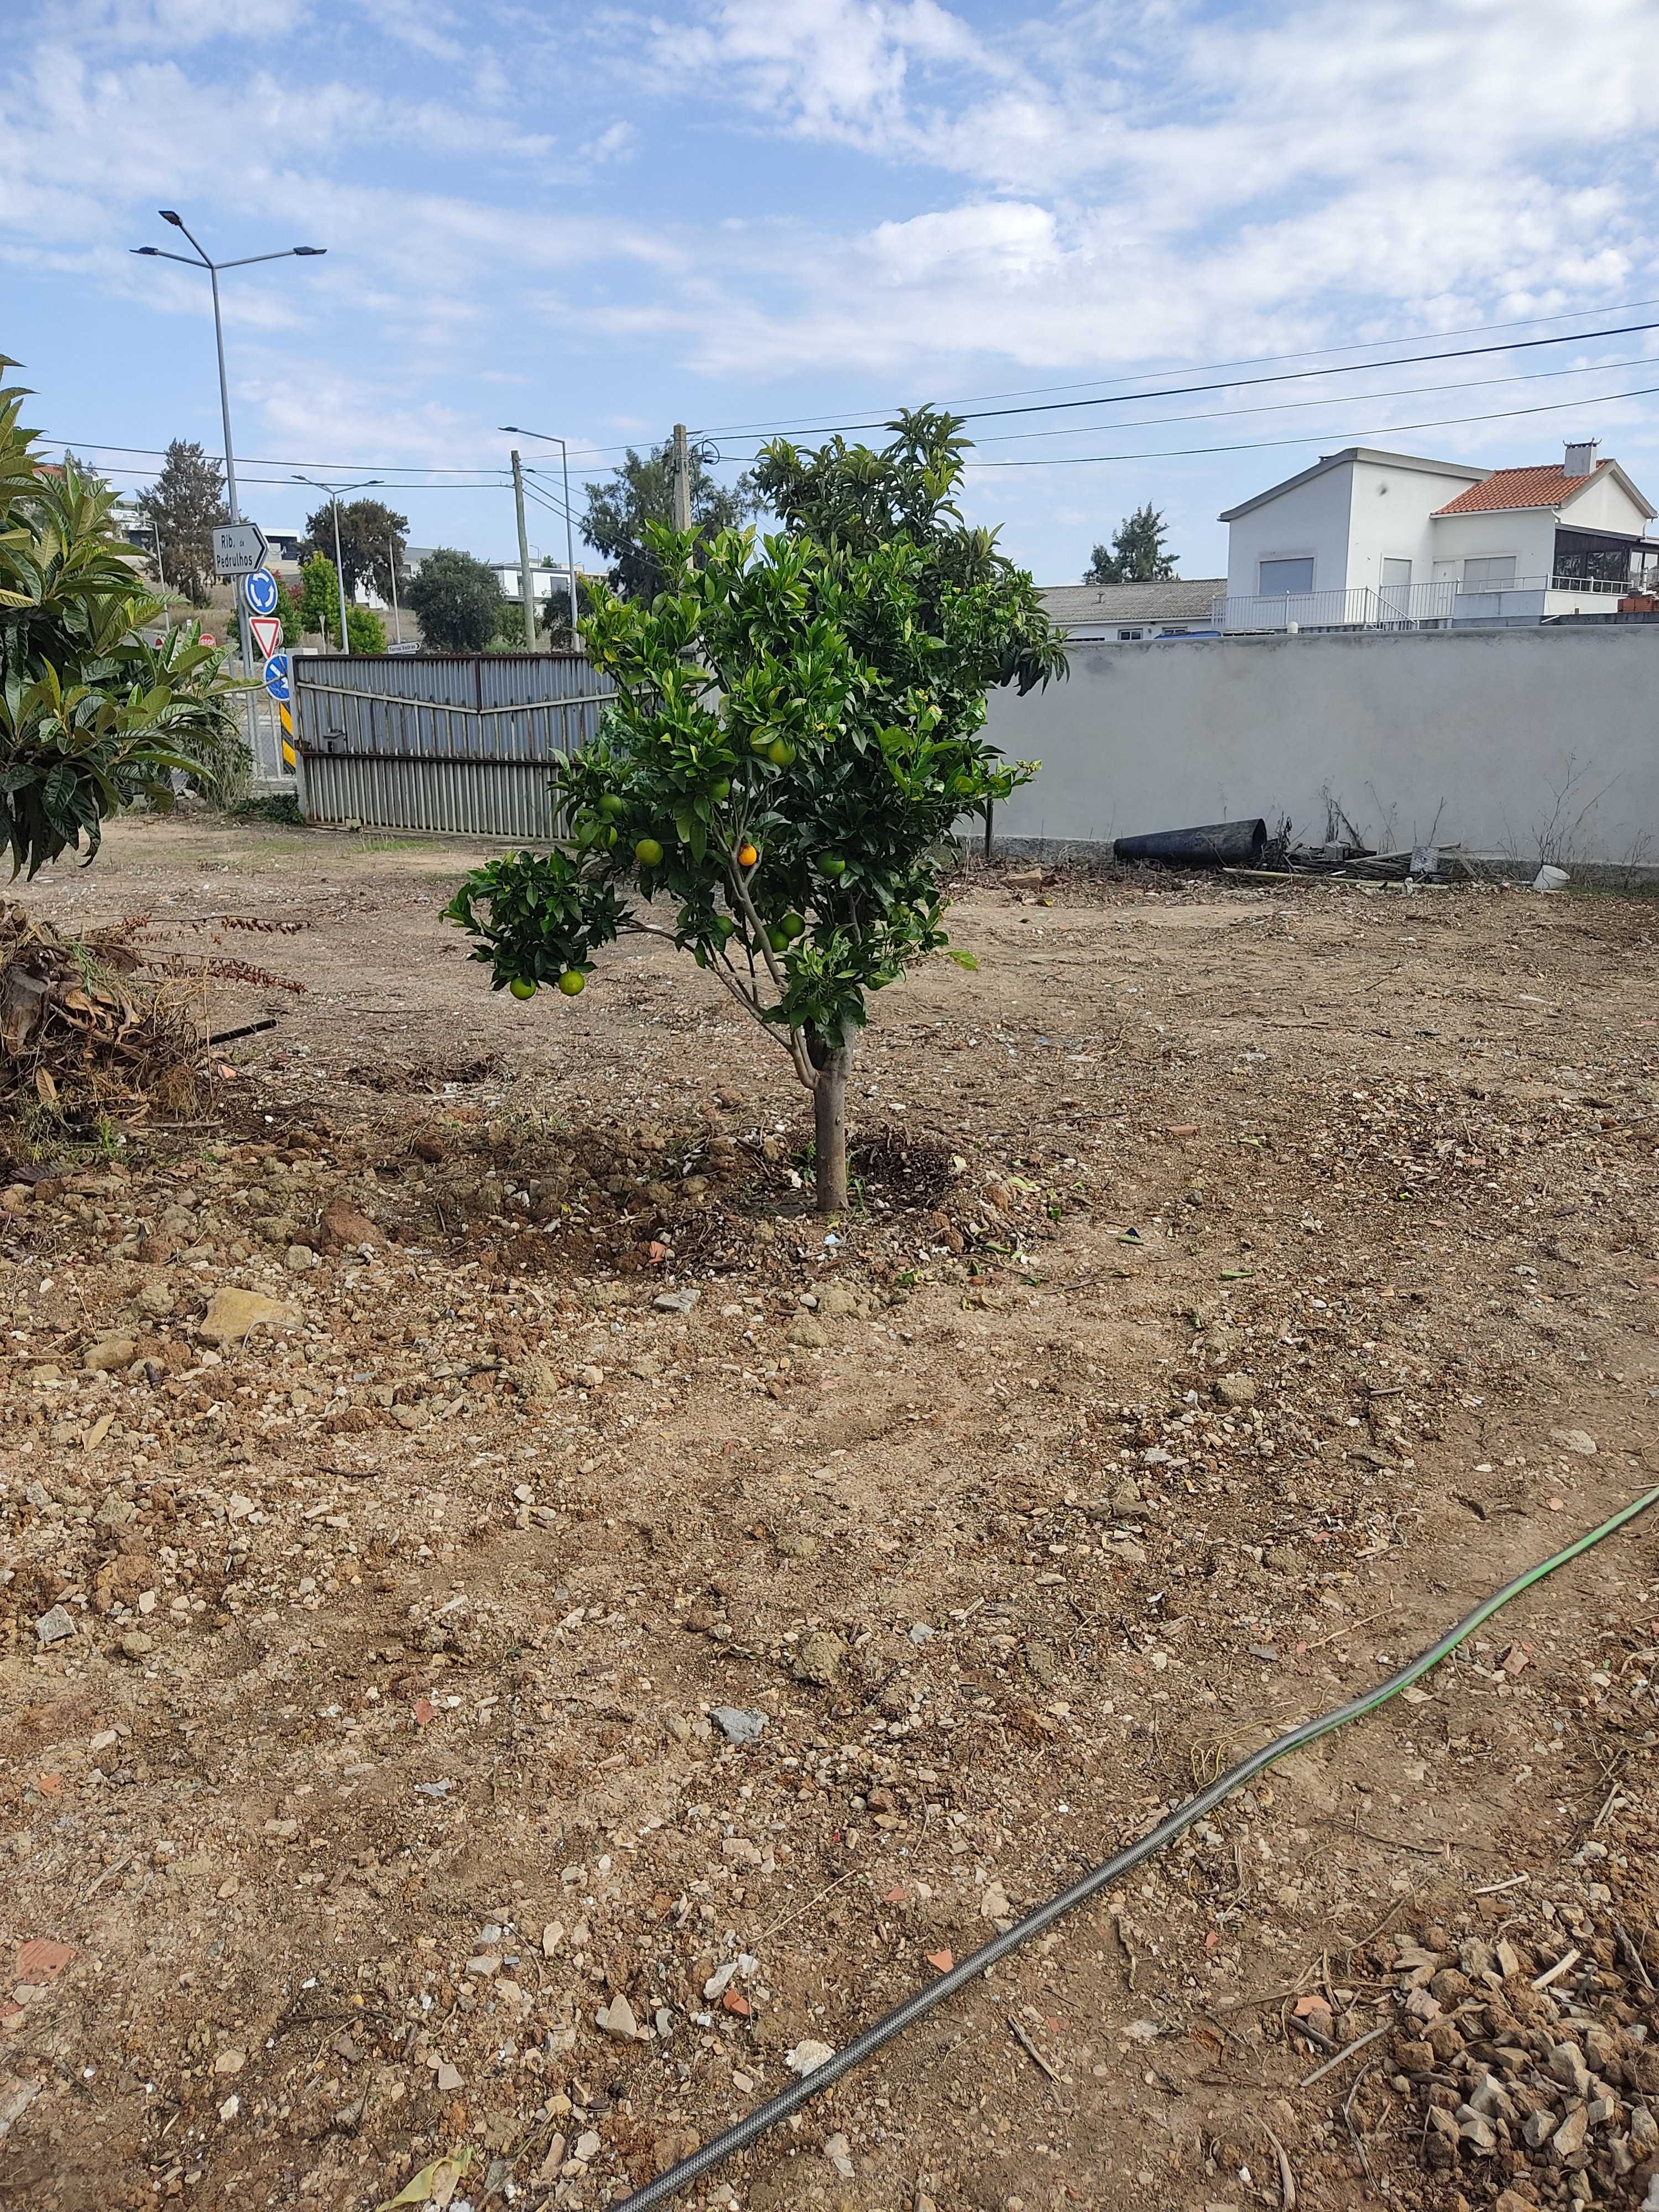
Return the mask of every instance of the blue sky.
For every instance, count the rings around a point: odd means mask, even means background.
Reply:
[[[1225,567],[1218,510],[1353,437],[1487,465],[1556,458],[1566,436],[1598,434],[1659,503],[1659,422],[1654,395],[1593,403],[1659,380],[1658,331],[1441,365],[1133,404],[1106,404],[1170,370],[1292,355],[1285,368],[1370,360],[1440,332],[1516,325],[1469,345],[1659,319],[1658,131],[1644,88],[1659,80],[1659,10],[1648,0],[1071,0],[1030,9],[964,0],[682,0],[657,9],[475,0],[38,0],[13,10],[0,67],[0,349],[22,360],[33,422],[78,449],[221,441],[205,280],[126,250],[173,240],[154,210],[174,206],[220,257],[307,242],[329,252],[226,280],[233,417],[249,511],[276,527],[300,522],[312,499],[283,480],[297,466],[396,477],[448,466],[394,493],[416,541],[506,555],[514,542],[502,421],[565,434],[580,477],[683,418],[735,460],[755,451],[756,426],[851,421],[902,404],[1099,386],[1098,405],[986,421],[966,500],[1044,583],[1076,578],[1095,539],[1146,498],[1164,507],[1186,574]],[[563,522],[538,504],[532,539],[562,558]],[[1502,422],[1435,422],[1522,406],[1554,410]],[[1163,449],[1278,441],[1253,451],[1163,455]],[[109,468],[148,466],[143,454],[102,452]]]

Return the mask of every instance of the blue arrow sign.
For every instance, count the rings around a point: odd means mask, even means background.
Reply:
[[[265,662],[263,673],[264,685],[270,696],[279,703],[287,704],[291,697],[289,681],[289,660],[287,653],[272,654]]]
[[[266,569],[258,568],[244,578],[243,589],[246,604],[252,613],[268,617],[276,611],[278,601],[278,587],[275,577]]]

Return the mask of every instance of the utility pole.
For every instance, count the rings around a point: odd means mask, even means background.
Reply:
[[[520,563],[521,588],[526,651],[535,652],[535,614],[521,465],[519,450],[515,448],[510,453],[514,494]]]
[[[392,610],[394,617],[394,642],[401,644],[400,616],[398,607],[396,564],[397,559],[396,537],[394,532],[389,540],[389,556]]]
[[[340,650],[343,653],[349,650],[347,602],[344,585],[340,532],[340,501],[343,493],[378,486],[383,480],[369,478],[340,487],[297,473],[290,480],[324,490],[330,501],[336,551],[336,565],[339,622],[341,631]]]
[[[673,425],[672,510],[672,526],[678,532],[687,532],[691,527],[690,465],[686,428],[682,422]]]

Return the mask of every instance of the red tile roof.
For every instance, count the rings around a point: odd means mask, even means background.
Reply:
[[[1436,512],[1443,515],[1496,510],[1554,507],[1590,480],[1588,476],[1569,477],[1561,463],[1498,470]],[[1596,472],[1613,465],[1611,458],[1597,461]]]

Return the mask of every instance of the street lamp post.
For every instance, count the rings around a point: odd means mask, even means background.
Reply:
[[[535,438],[540,441],[559,444],[561,449],[564,517],[566,521],[568,573],[572,632],[575,632],[578,617],[576,574],[574,565],[574,537],[570,504],[567,447],[565,440],[550,434],[533,433],[517,426],[500,426],[503,433]]]
[[[296,474],[292,481],[308,484],[325,492],[331,499],[335,544],[342,653],[349,651],[349,635],[347,623],[347,603],[344,587],[339,522],[340,499],[343,493],[380,485],[382,479],[369,479],[335,487],[323,481]]]
[[[140,257],[169,258],[187,266],[204,268],[210,276],[223,434],[228,508],[231,523],[240,521],[229,411],[218,275],[224,270],[286,258],[320,258],[328,249],[312,246],[298,246],[219,263],[213,260],[191,234],[176,210],[159,210],[162,219],[179,231],[195,250],[193,258],[150,246],[131,250]],[[243,669],[251,676],[252,659],[247,611],[241,591],[235,592]],[[249,695],[248,712],[252,744],[252,694]]]
[[[396,567],[397,556],[396,536],[394,532],[389,538],[389,568],[394,626],[394,643],[401,644],[400,615],[398,606]]]

